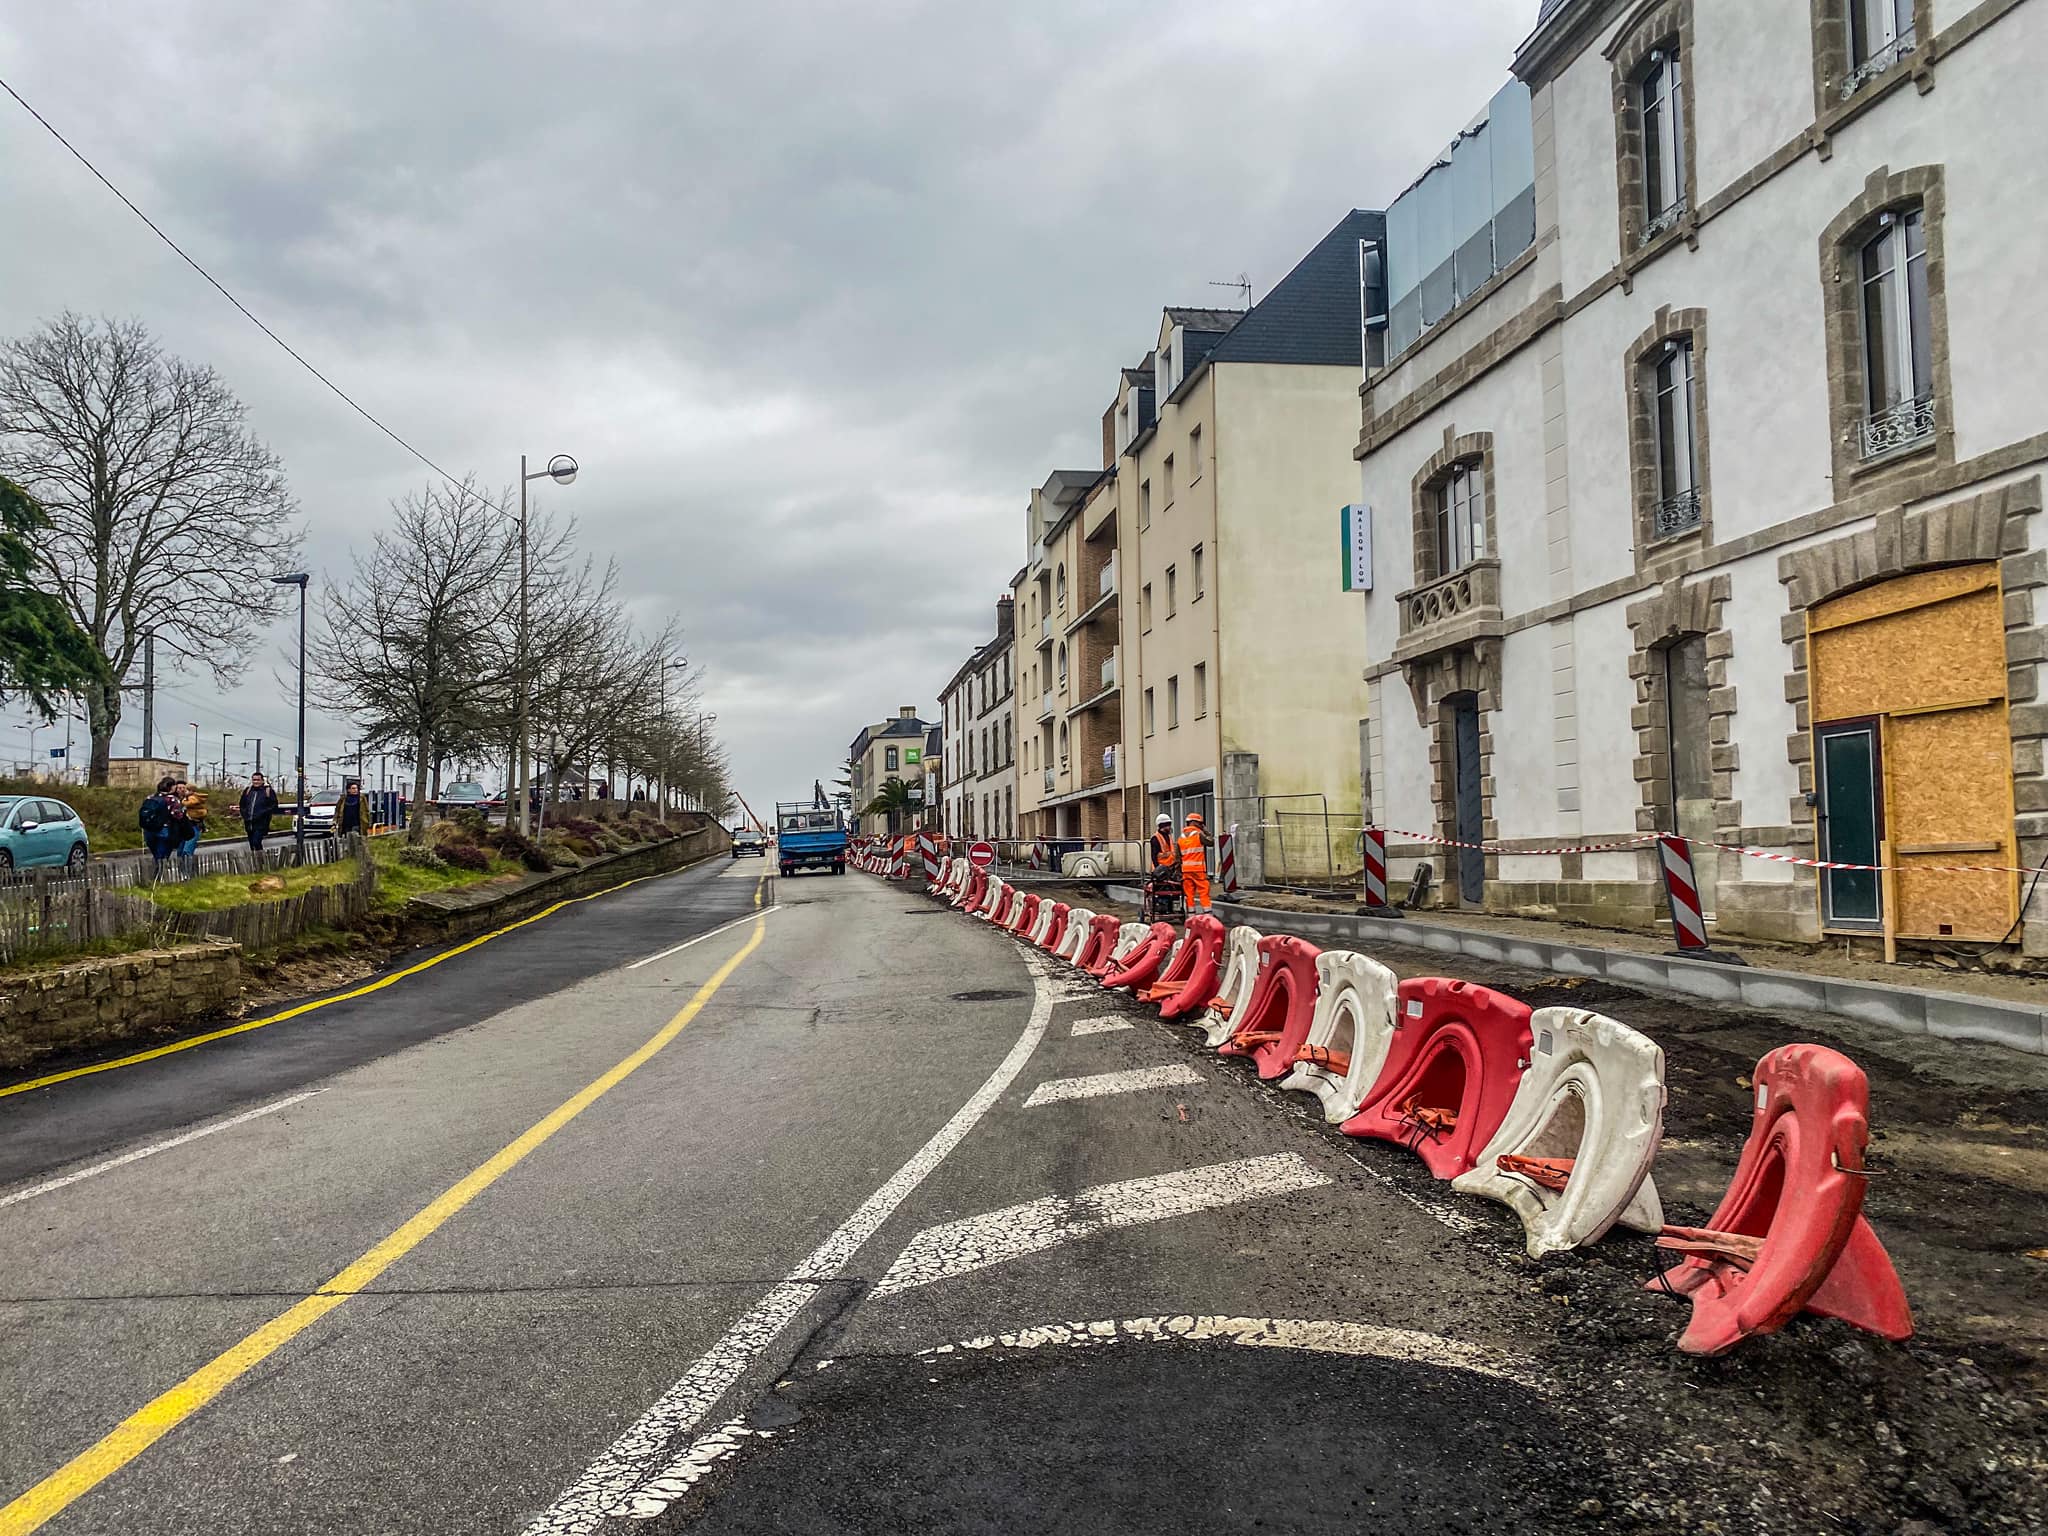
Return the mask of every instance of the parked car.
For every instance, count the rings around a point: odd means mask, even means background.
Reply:
[[[478,781],[456,781],[445,785],[433,803],[437,809],[444,811],[471,809],[488,812],[502,808],[505,802],[502,795],[494,794]]]
[[[344,791],[339,787],[328,787],[310,793],[306,807],[298,816],[306,836],[333,836],[339,804]]]
[[[733,830],[731,851],[734,858],[744,855],[766,857],[770,841],[765,833],[756,829],[743,828]]]
[[[70,806],[55,800],[30,796],[0,796],[0,870],[61,865],[82,871],[90,856],[88,835],[82,820]]]

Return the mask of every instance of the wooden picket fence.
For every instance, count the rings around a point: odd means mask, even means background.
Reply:
[[[273,945],[316,927],[346,927],[367,917],[375,900],[375,866],[362,840],[352,837],[307,844],[308,863],[327,864],[351,857],[357,865],[354,878],[271,900],[258,900],[210,911],[172,912],[135,891],[152,883],[150,860],[88,866],[81,876],[66,870],[25,871],[0,887],[0,962],[79,949],[102,939],[126,940],[145,934],[162,944],[212,937],[231,939],[253,949]],[[257,854],[246,848],[209,850],[197,856],[197,867],[166,874],[166,880],[181,880],[197,874],[241,873],[254,878],[292,865],[294,846],[283,844]]]

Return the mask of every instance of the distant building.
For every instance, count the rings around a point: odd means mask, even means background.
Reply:
[[[957,670],[940,696],[946,770],[940,816],[941,827],[952,837],[1006,839],[1016,837],[1016,765],[1014,604],[1009,594],[996,602],[996,633]]]
[[[918,822],[917,814],[898,811],[884,815],[866,816],[863,809],[878,797],[887,781],[895,778],[921,791],[925,788],[924,754],[930,723],[920,719],[915,706],[902,706],[897,717],[865,727],[854,740],[849,751],[854,832],[858,835],[879,835],[902,831]]]

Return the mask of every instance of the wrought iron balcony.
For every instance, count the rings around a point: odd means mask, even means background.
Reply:
[[[1917,41],[1915,30],[1909,28],[1849,73],[1842,83],[1840,91],[1841,99],[1846,101],[1870,81],[1888,72],[1916,51]]]
[[[1439,651],[1481,637],[1499,636],[1503,631],[1499,559],[1487,558],[1397,595],[1400,612],[1400,637],[1395,650],[1396,660],[1405,660]]]
[[[1646,246],[1670,229],[1677,225],[1687,212],[1687,204],[1683,199],[1679,199],[1649,219],[1642,231],[1639,241],[1639,245]]]
[[[1659,540],[1680,536],[1698,529],[1704,520],[1701,493],[1696,487],[1659,500],[1652,509],[1652,539]]]
[[[1931,396],[1903,401],[1866,417],[1861,424],[1860,437],[1861,458],[1868,461],[1933,437],[1936,425],[1935,407]]]

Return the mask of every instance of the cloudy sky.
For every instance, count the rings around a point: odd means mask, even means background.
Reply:
[[[651,629],[676,618],[746,795],[757,805],[829,777],[859,725],[934,695],[992,623],[992,605],[1023,558],[1025,496],[1053,468],[1094,463],[1116,368],[1143,355],[1162,305],[1233,302],[1213,281],[1247,271],[1262,292],[1351,206],[1382,207],[1485,102],[1533,20],[1537,0],[1177,0],[1172,5],[1036,0],[1027,4],[470,0],[140,0],[9,7],[0,17],[0,74],[261,317],[441,465],[505,486],[522,454],[575,453],[584,476],[546,501],[578,521],[585,549],[619,561],[631,610]],[[284,461],[306,517],[310,569],[339,575],[397,496],[428,475],[238,317],[12,102],[0,96],[0,334],[16,335],[64,308],[144,319],[171,349],[219,368]],[[243,683],[223,693],[201,676],[165,678],[158,731],[221,735],[285,737],[283,633],[266,637]],[[337,751],[347,722],[316,722],[311,757]],[[26,730],[0,726],[0,759],[27,759]]]

